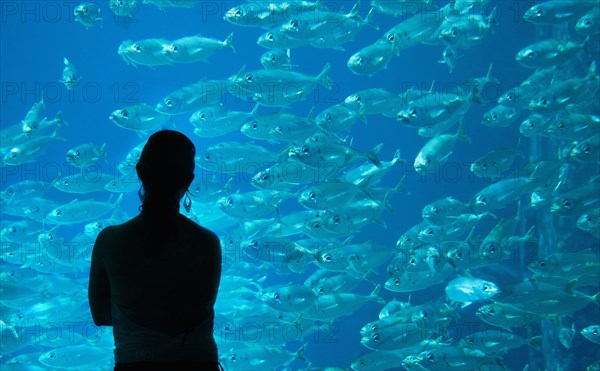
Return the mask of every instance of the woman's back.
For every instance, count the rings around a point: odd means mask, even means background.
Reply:
[[[222,260],[218,238],[211,232],[203,228],[178,213],[176,219],[165,225],[151,223],[143,216],[136,217],[121,225],[109,227],[97,243],[102,244],[106,269],[110,284],[111,298],[126,317],[141,325],[160,332],[173,335],[181,333],[201,322],[208,317],[213,317],[213,306],[217,294],[220,277],[220,264],[215,266],[215,262]],[[155,233],[165,233],[171,237],[166,239],[163,246],[158,246],[158,251],[150,253]],[[169,228],[164,231],[151,231],[155,228]]]

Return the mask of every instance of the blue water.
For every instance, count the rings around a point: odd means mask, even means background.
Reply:
[[[94,170],[117,176],[116,166],[143,138],[110,122],[108,116],[113,111],[138,103],[156,104],[171,92],[202,79],[226,79],[245,66],[248,71],[262,68],[258,57],[267,50],[257,45],[256,38],[267,30],[235,26],[222,20],[226,11],[240,3],[231,1],[202,2],[192,9],[166,8],[162,11],[151,5],[140,5],[129,19],[112,15],[107,1],[97,2],[102,8],[103,24],[87,29],[72,18],[74,1],[2,1],[0,42],[1,120],[2,129],[19,123],[34,103],[43,98],[46,105],[44,116],[52,117],[60,110],[68,124],[59,131],[65,141],[53,141],[33,163],[2,167],[2,190],[22,180],[53,181],[58,175],[65,176],[79,171],[66,163],[65,152],[82,143],[106,144],[106,156]],[[485,92],[487,100],[494,101],[502,93],[521,82],[533,72],[515,62],[516,52],[539,39],[563,30],[563,26],[536,26],[521,19],[531,2],[491,2],[482,10],[487,14],[495,7],[498,13],[493,30],[479,45],[463,50],[453,73],[439,62],[444,45],[418,45],[393,56],[387,68],[370,77],[354,75],[345,64],[354,52],[378,39],[401,20],[377,13],[374,18],[380,30],[364,27],[354,40],[343,45],[344,51],[304,46],[290,50],[295,70],[314,76],[329,62],[334,89],[319,88],[305,100],[292,105],[288,111],[303,117],[313,108],[316,114],[362,89],[380,87],[399,94],[414,85],[426,91],[434,81],[441,91],[470,79],[485,76],[491,63],[498,83]],[[437,173],[425,176],[415,174],[411,163],[428,138],[419,137],[413,128],[403,127],[394,119],[378,115],[367,115],[368,124],[355,123],[349,134],[353,147],[365,152],[384,142],[378,158],[387,162],[398,148],[406,162],[398,165],[383,178],[383,185],[393,188],[404,175],[410,195],[394,195],[390,201],[394,212],[384,211],[381,218],[388,228],[373,222],[352,235],[352,244],[371,240],[389,248],[392,255],[399,236],[421,220],[422,206],[449,195],[465,202],[491,182],[474,177],[469,171],[470,162],[492,149],[503,146],[521,149],[525,156],[512,167],[519,170],[527,161],[556,159],[556,142],[544,137],[527,138],[519,134],[519,124],[529,113],[524,109],[516,122],[506,128],[488,128],[481,124],[482,115],[496,104],[473,104],[464,117],[465,131],[473,142],[457,142],[448,163]],[[544,336],[543,353],[523,345],[501,356],[508,370],[521,370],[529,363],[529,369],[582,369],[599,359],[598,346],[579,335],[581,328],[597,323],[598,305],[593,304],[558,319],[564,328],[575,322],[576,333],[571,350],[561,346],[547,321],[528,328],[522,337]],[[551,217],[553,226],[546,226],[548,207],[540,211],[528,208],[516,234],[522,235],[533,225],[538,236],[549,232],[544,228],[555,228],[559,237],[548,246],[531,245],[498,265],[470,273],[503,286],[531,276],[525,265],[538,256],[560,251],[577,251],[589,248],[598,249],[598,239],[574,226],[576,218]],[[331,366],[346,369],[361,354],[371,351],[360,344],[360,327],[375,320],[383,304],[369,302],[352,314],[336,319],[333,336],[313,330],[303,339],[294,339],[285,348],[293,352],[306,343],[305,355],[314,370]],[[137,68],[126,64],[116,52],[122,41],[155,38],[175,39],[197,34],[222,40],[233,31],[236,54],[224,48],[206,62]],[[60,323],[63,330],[69,319],[58,311],[28,318],[30,324],[13,323],[15,312],[33,310],[34,301],[19,309],[0,300],[0,317],[4,341],[11,337],[9,328],[30,331],[20,338],[27,345],[1,355],[0,364],[11,369],[53,369],[36,361],[39,356],[55,348],[78,345],[77,341],[38,345],[32,323],[48,329],[49,324]],[[173,116],[174,127],[192,138],[200,155],[207,147],[223,141],[252,141],[238,132],[215,138],[195,137],[188,114]],[[418,305],[437,298],[444,300],[444,283],[410,293],[395,293],[382,289],[379,295],[387,301],[395,299]],[[88,266],[77,272],[45,274],[69,280],[47,288],[51,296],[71,291],[75,282],[87,284]],[[291,282],[300,284],[318,268],[311,264],[305,272],[279,275],[268,269],[263,287]],[[109,201],[110,191],[78,195],[52,189],[42,196],[62,204],[77,198]],[[597,34],[587,54],[581,52],[568,63],[582,77],[593,59],[597,61]],[[70,93],[60,81],[64,57],[70,59],[82,80]],[[482,219],[475,233],[484,236],[501,217],[515,216],[517,206],[515,201],[503,209],[493,211],[499,219]],[[480,302],[459,311],[461,316],[456,325],[461,335],[481,322],[474,314]],[[55,233],[67,242],[83,231],[84,222],[59,227]],[[136,215],[139,202],[136,192],[126,193],[120,208],[130,217]],[[255,104],[227,96],[222,103],[230,110],[249,112]],[[576,184],[599,172],[597,166],[575,167]],[[86,365],[61,364],[61,369],[110,369],[111,362],[91,366],[95,352]],[[2,272],[19,271],[26,276],[32,269],[3,259],[0,266]],[[384,286],[389,259],[375,270],[371,280]],[[242,176],[232,183],[230,192],[255,190]],[[293,213],[304,209],[292,199],[282,203],[281,214]],[[223,238],[237,233],[234,227],[222,228],[220,223],[207,224]],[[333,9],[349,11],[354,1],[325,2]],[[31,364],[6,365],[10,358],[24,354]],[[366,296],[374,286],[363,281],[354,291]],[[99,350],[111,343],[111,332],[100,334]],[[82,300],[80,313],[87,313],[85,295],[72,293],[73,300]],[[2,213],[2,227],[22,219]],[[283,149],[285,144],[254,142],[276,151]],[[289,366],[294,369],[307,368],[307,363],[297,360]],[[368,1],[361,1],[360,15],[365,16],[369,8]],[[31,289],[46,301],[50,299],[33,287],[23,287],[24,293]],[[16,246],[3,239],[3,254]],[[258,115],[278,111],[269,107],[260,107]],[[581,290],[591,295],[598,291],[598,285]],[[232,269],[223,271],[223,276],[240,274]],[[228,291],[221,291],[218,300],[227,300]],[[92,322],[79,319],[79,329]],[[229,351],[225,344],[218,349],[223,355]],[[583,38],[568,29],[575,41]],[[528,195],[521,197],[524,206],[529,203]],[[202,170],[197,168],[197,180]]]

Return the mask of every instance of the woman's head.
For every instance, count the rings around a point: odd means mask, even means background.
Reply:
[[[137,173],[144,190],[143,205],[151,198],[157,203],[172,203],[173,199],[178,202],[185,192],[194,178],[194,168],[195,146],[184,134],[171,130],[161,130],[151,135],[143,149],[139,160],[136,166]]]

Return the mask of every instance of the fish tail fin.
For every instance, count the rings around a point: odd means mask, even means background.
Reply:
[[[106,155],[106,142],[100,147],[99,151],[100,153],[100,157],[105,157]]]
[[[233,40],[233,32],[231,32],[227,37],[224,42],[224,45],[230,49],[235,53],[236,53],[235,47],[234,46],[232,42]]]
[[[357,0],[357,1],[354,5],[350,11],[349,16],[351,18],[358,19],[356,18],[360,19],[359,11],[360,9],[360,0]]]
[[[535,336],[531,338],[526,340],[526,344],[539,351],[542,339],[542,336]]]
[[[597,304],[598,305],[600,305],[600,292],[597,293],[591,297],[593,302]]]
[[[497,9],[494,7],[491,12],[486,18],[486,20],[488,24],[497,24]]]
[[[381,149],[383,147],[384,143],[380,143],[367,153],[367,158],[374,164],[378,167],[382,167],[382,162],[378,159],[377,155]]]
[[[364,20],[364,24],[376,30],[379,30],[379,25],[374,22],[373,20],[374,8],[371,8],[368,13]]]
[[[333,82],[329,77],[328,74],[330,73],[331,67],[329,63],[327,63],[324,67],[320,74],[317,77],[317,82],[325,87],[325,88],[330,89],[332,88]]]
[[[587,79],[598,80],[599,78],[598,74],[597,73],[597,65],[595,59],[591,64],[588,71],[586,78]]]
[[[308,362],[304,355],[306,344],[303,345],[303,346],[299,348],[296,352],[293,353],[295,357],[296,358],[303,361]]]
[[[397,149],[395,152],[393,157],[391,161],[392,165],[398,163],[396,162],[404,161],[406,161],[405,160],[401,158],[401,153],[400,149]]]
[[[395,187],[391,190],[395,193],[398,193],[406,195],[410,195],[410,191],[409,191],[403,186],[406,181],[406,175],[404,175],[399,181]]]
[[[459,126],[456,136],[457,134],[457,139],[464,141],[468,143],[471,143],[471,140],[469,136],[464,133],[464,119],[462,119],[459,125]]]
[[[386,304],[386,301],[378,295],[381,289],[381,285],[379,283],[373,290],[369,296],[369,298],[370,298],[377,302],[382,304]]]
[[[63,115],[62,111],[58,111],[55,115],[56,124],[59,126],[63,125],[68,126],[68,122],[67,122],[63,119]]]

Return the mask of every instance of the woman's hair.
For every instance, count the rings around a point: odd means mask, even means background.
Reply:
[[[178,204],[181,195],[179,193],[183,187],[187,187],[193,178],[194,168],[195,146],[188,137],[179,132],[171,130],[161,130],[151,135],[144,147],[136,167],[137,173],[144,191],[141,196],[142,204],[140,208],[141,213],[151,209],[161,209]]]

